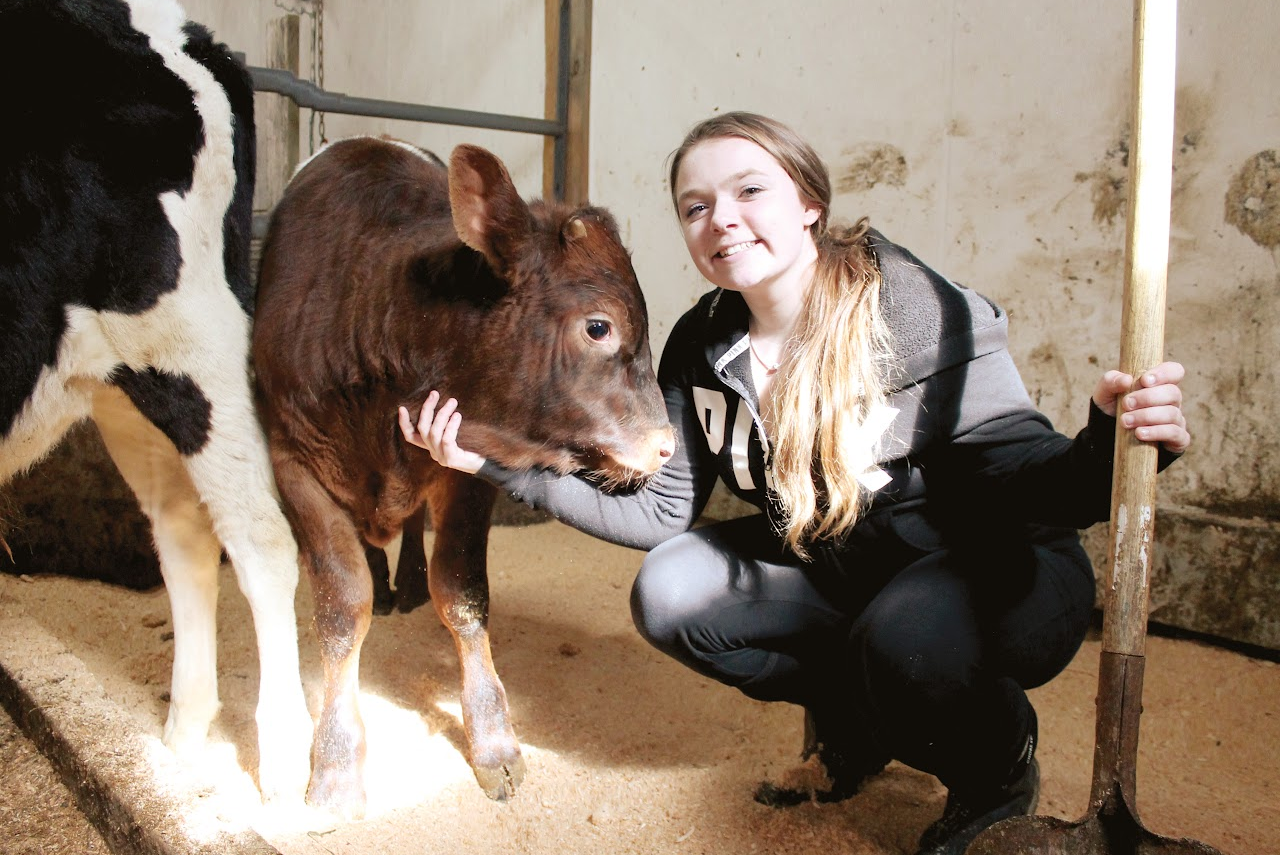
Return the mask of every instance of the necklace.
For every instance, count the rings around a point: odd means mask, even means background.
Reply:
[[[765,371],[765,376],[772,376],[777,372],[781,364],[781,360],[771,363],[764,360],[756,350],[750,336],[748,335],[749,350]]]

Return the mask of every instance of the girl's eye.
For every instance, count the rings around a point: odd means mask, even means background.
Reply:
[[[752,196],[758,193],[763,191],[763,188],[756,186],[748,186],[743,189],[742,195],[747,196]]]
[[[611,335],[611,326],[609,322],[601,319],[592,319],[587,321],[586,331],[588,336],[593,340],[599,342],[606,340]]]
[[[700,203],[696,203],[687,207],[685,214],[685,219],[690,219],[706,210],[706,206]]]

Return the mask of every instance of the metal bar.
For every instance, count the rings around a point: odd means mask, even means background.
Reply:
[[[265,239],[269,229],[271,215],[268,213],[255,213],[252,218],[251,225],[251,240],[256,240],[261,241]],[[255,269],[254,276],[258,273]]]
[[[562,108],[558,108],[558,121],[440,107],[350,96],[321,89],[309,81],[302,80],[287,70],[248,66],[255,91],[277,93],[287,96],[300,106],[324,112],[480,128],[550,136],[562,143],[566,127]],[[561,74],[567,81],[567,70],[562,67]]]
[[[558,200],[564,200],[567,172],[568,152],[567,128],[568,124],[569,83],[571,66],[570,59],[571,54],[570,45],[571,32],[570,7],[568,0],[560,0],[558,20],[558,44],[556,94],[556,122],[562,131],[555,139],[553,145],[553,176],[554,198]]]

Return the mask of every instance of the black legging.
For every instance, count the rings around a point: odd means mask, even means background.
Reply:
[[[758,699],[847,711],[848,724],[880,752],[938,777],[949,787],[979,787],[1006,777],[1033,732],[1035,716],[1024,690],[1046,683],[1070,662],[1086,634],[1094,598],[1093,570],[1073,531],[996,549],[943,549],[942,538],[917,512],[879,513],[860,522],[849,545],[834,558],[806,564],[784,549],[764,517],[754,516],[692,530],[657,547],[645,559],[632,591],[632,615],[641,634],[659,649],[705,675]]]

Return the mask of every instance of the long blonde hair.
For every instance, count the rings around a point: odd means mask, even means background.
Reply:
[[[869,244],[869,220],[864,217],[851,227],[829,228],[831,185],[827,168],[813,148],[785,124],[748,112],[731,112],[707,119],[692,129],[671,157],[670,182],[674,204],[679,169],[686,154],[697,144],[710,139],[736,136],[754,143],[773,156],[794,182],[804,203],[819,207],[819,218],[809,227],[818,251],[813,280],[792,338],[788,343],[773,388],[774,437],[772,455],[773,486],[781,509],[780,530],[788,545],[800,556],[807,557],[807,546],[818,540],[839,539],[853,528],[868,503],[857,477],[874,467],[879,449],[879,432],[865,429],[869,415],[884,403],[887,393],[886,368],[890,355],[888,333],[879,310],[880,272]]]

